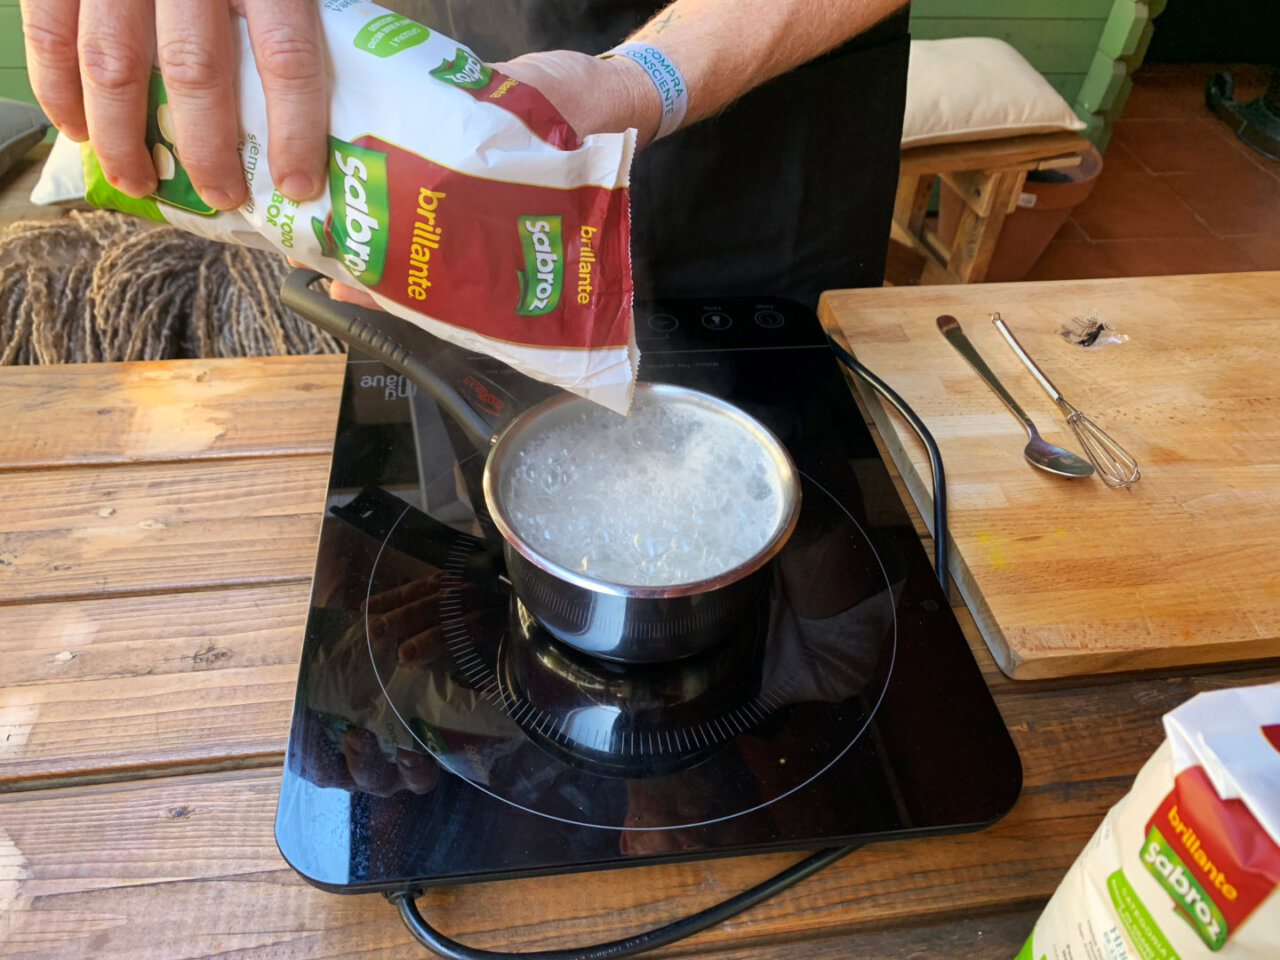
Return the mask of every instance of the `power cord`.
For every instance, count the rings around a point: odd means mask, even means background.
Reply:
[[[934,439],[922,420],[898,394],[831,337],[827,341],[840,362],[869,385],[905,419],[926,447],[932,477],[933,503],[934,568],[944,593],[948,592],[949,584],[946,551],[946,494],[945,475],[940,452]]]
[[[856,850],[860,844],[822,849],[751,888],[697,913],[634,936],[578,948],[525,952],[490,951],[467,946],[441,933],[428,923],[417,907],[416,898],[422,891],[399,891],[385,895],[396,906],[405,925],[417,941],[446,960],[618,960],[666,945],[715,925],[779,893]],[[904,417],[928,450],[934,493],[935,570],[945,595],[947,591],[945,478],[940,454],[935,441],[925,425],[900,396],[832,339],[827,339],[839,362],[869,385],[887,402]]]

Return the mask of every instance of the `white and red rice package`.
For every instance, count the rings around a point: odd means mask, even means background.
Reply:
[[[329,123],[329,191],[314,201],[295,204],[276,191],[268,173],[266,107],[243,20],[238,20],[238,104],[241,127],[239,150],[251,197],[238,210],[219,212],[202,203],[183,168],[161,76],[153,73],[146,136],[160,182],[153,196],[138,201],[109,186],[88,146],[81,150],[83,195],[92,203],[156,219],[207,237],[279,251],[320,272],[367,290],[381,307],[465,348],[495,356],[524,373],[627,411],[638,358],[632,325],[628,176],[634,149],[634,131],[580,138],[540,92],[485,65],[472,51],[432,29],[361,0],[325,0],[319,5],[332,75]],[[46,184],[67,180],[69,151],[55,149],[45,173]]]
[[[1138,774],[1129,793],[1110,812],[1064,878],[1016,960],[1211,960],[1272,960],[1280,956],[1280,682],[1262,686],[1219,690],[1197,696],[1165,716],[1166,740]]]

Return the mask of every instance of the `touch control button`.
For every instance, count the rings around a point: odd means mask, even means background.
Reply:
[[[765,309],[756,312],[754,318],[757,325],[767,329],[774,329],[782,327],[785,322],[784,316],[775,310]]]
[[[703,326],[711,330],[719,331],[728,329],[732,324],[732,319],[728,314],[717,311],[711,311],[703,314],[701,320]]]
[[[664,313],[651,315],[648,319],[648,325],[651,330],[661,333],[666,333],[674,330],[679,326],[678,321],[674,316]]]

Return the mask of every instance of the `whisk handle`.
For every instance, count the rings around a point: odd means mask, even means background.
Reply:
[[[1003,336],[1015,353],[1019,357],[1050,397],[1056,402],[1062,402],[1062,395],[1038,366],[1029,356],[1002,319],[999,313],[993,313],[991,318],[993,323]]]

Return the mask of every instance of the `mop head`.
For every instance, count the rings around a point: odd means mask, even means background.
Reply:
[[[290,267],[280,255],[203,239],[182,230],[109,211],[73,212],[52,220],[19,221],[0,232],[0,365],[273,355],[341,352],[338,342],[279,304],[278,289]]]

